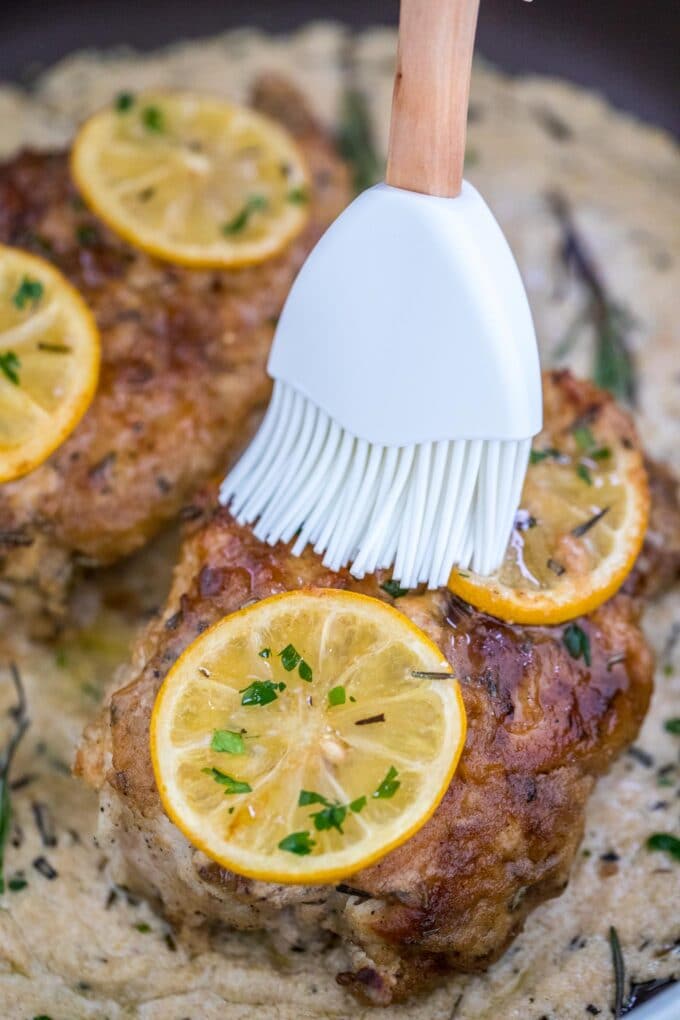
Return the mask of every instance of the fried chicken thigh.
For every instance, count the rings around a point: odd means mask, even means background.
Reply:
[[[0,487],[0,594],[26,612],[36,607],[58,615],[75,560],[94,565],[108,564],[140,547],[188,503],[195,492],[214,472],[221,470],[252,433],[271,389],[264,369],[275,323],[294,277],[312,245],[349,200],[348,176],[330,141],[311,117],[298,94],[278,79],[264,79],[255,90],[254,106],[280,120],[296,137],[312,173],[311,216],[306,230],[278,257],[256,267],[229,271],[199,271],[161,263],[125,243],[87,211],[70,178],[67,152],[52,154],[24,152],[0,168],[0,242],[27,249],[52,261],[80,291],[95,314],[102,338],[102,365],[98,389],[92,405],[72,435],[44,464],[24,478]]]
[[[649,577],[631,577],[629,587],[579,623],[590,641],[591,665],[571,656],[563,640],[564,627],[515,627],[470,608],[446,590],[410,592],[395,604],[437,643],[460,680],[468,719],[468,738],[457,772],[437,812],[417,834],[376,864],[334,887],[273,886],[231,874],[193,848],[163,814],[149,756],[149,721],[156,693],[168,669],[190,642],[222,616],[275,593],[309,586],[346,588],[391,601],[381,587],[382,575],[356,581],[346,571],[330,572],[310,550],[297,559],[282,545],[270,549],[237,523],[205,493],[201,520],[191,522],[165,612],[139,639],[126,683],[113,693],[98,723],[89,729],[78,755],[77,770],[101,792],[101,846],[111,859],[115,877],[158,901],[173,924],[195,926],[221,922],[241,928],[263,928],[280,944],[317,944],[322,933],[340,935],[347,953],[347,968],[337,979],[376,1005],[402,999],[448,970],[481,970],[498,957],[521,928],[529,910],[564,889],[583,828],[584,806],[598,776],[635,737],[647,708],[652,686],[652,658],[639,626],[641,603],[635,588],[650,590]],[[563,397],[576,415],[609,398],[561,373],[545,380],[547,418]],[[676,492],[666,488],[662,512],[653,517],[659,527],[680,528]],[[655,570],[655,549],[665,543],[659,533],[643,557],[647,574]]]

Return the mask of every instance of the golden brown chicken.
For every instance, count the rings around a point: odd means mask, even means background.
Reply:
[[[169,919],[178,925],[230,924],[240,928],[263,928],[280,944],[313,945],[324,932],[341,936],[349,963],[337,979],[377,1005],[405,997],[448,970],[482,970],[506,948],[534,906],[563,890],[582,833],[584,806],[597,777],[636,736],[652,691],[652,658],[639,626],[641,603],[635,588],[649,591],[662,535],[642,553],[646,574],[630,577],[630,594],[621,593],[579,623],[589,638],[591,665],[572,657],[563,640],[564,627],[515,627],[476,611],[444,590],[406,594],[395,604],[438,644],[460,679],[468,718],[468,739],[457,773],[435,815],[414,837],[373,866],[334,887],[313,888],[270,885],[232,875],[194,849],[162,813],[149,755],[149,721],[156,693],[171,664],[195,637],[221,616],[274,593],[311,585],[347,588],[388,600],[379,576],[356,581],[346,572],[330,572],[311,551],[295,559],[284,546],[269,548],[204,495],[201,518],[190,525],[165,613],[140,637],[126,684],[116,691],[81,747],[76,769],[102,793],[101,847],[111,857],[116,878],[161,902]],[[545,378],[547,419],[567,400],[576,415],[609,398],[564,373]],[[653,511],[652,528],[679,533],[680,517],[675,489],[667,485]],[[622,414],[626,442],[635,434]]]
[[[67,152],[48,154],[24,152],[0,168],[0,242],[32,250],[54,262],[82,293],[95,314],[101,332],[103,360],[98,390],[91,408],[69,439],[39,468],[26,477],[0,487],[0,597],[26,611],[36,608],[58,615],[74,561],[105,565],[139,548],[178,512],[193,513],[189,503],[194,492],[246,442],[268,397],[270,385],[264,370],[274,325],[292,281],[309,249],[350,198],[347,174],[330,141],[309,114],[299,94],[277,78],[264,79],[255,90],[254,105],[283,122],[296,137],[312,172],[311,216],[307,229],[282,255],[257,267],[230,271],[199,271],[160,263],[122,241],[88,212],[70,180]]]

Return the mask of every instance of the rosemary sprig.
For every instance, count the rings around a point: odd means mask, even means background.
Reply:
[[[354,190],[357,194],[374,184],[382,174],[382,163],[376,151],[368,107],[365,95],[355,87],[350,87],[343,93],[338,134],[338,146],[341,153],[351,167]]]
[[[614,997],[613,1010],[615,1020],[621,1016],[624,1002],[625,976],[625,970],[623,957],[619,937],[616,928],[610,925],[609,932],[609,940],[612,958],[612,962],[614,974]]]
[[[595,334],[592,374],[595,382],[621,400],[634,404],[636,391],[635,366],[628,342],[629,333],[636,323],[629,310],[612,299],[608,294],[595,263],[574,223],[568,203],[562,195],[554,194],[550,196],[551,207],[560,224],[562,232],[561,256],[566,267],[574,272],[585,288],[587,295],[585,305],[555,353],[560,357],[564,356],[574,343],[584,325],[592,324]]]
[[[9,773],[13,757],[21,740],[29,725],[25,694],[19,671],[15,663],[10,663],[10,671],[17,695],[17,702],[9,711],[9,715],[13,723],[14,729],[4,749],[0,755],[0,893],[4,892],[5,888],[4,873],[4,854],[10,832],[11,818],[11,811]]]

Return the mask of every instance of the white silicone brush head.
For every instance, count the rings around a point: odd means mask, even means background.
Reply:
[[[531,437],[540,430],[542,413],[540,375],[535,335],[527,300],[513,256],[492,214],[475,189],[465,182],[458,198],[437,198],[379,184],[361,195],[330,228],[309,257],[293,286],[279,323],[268,369],[275,380],[273,400],[255,441],[221,487],[220,497],[241,522],[255,523],[255,535],[272,544],[297,537],[292,551],[299,553],[309,541],[333,570],[349,563],[355,576],[393,565],[393,576],[407,588],[423,580],[433,587],[445,583],[454,564],[490,574],[501,562],[509,539],[528,462]]]

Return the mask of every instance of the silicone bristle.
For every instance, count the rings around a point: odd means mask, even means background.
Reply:
[[[296,538],[291,551],[297,555],[310,543],[328,567],[336,571],[347,564],[358,578],[393,565],[393,577],[406,589],[424,582],[430,587],[445,585],[455,564],[488,575],[500,566],[510,537],[528,461],[531,441],[455,440],[392,447],[370,444],[348,433],[311,402],[284,383],[277,381],[267,414],[252,445],[222,484],[219,497],[241,523],[254,524],[254,534],[271,545]]]

